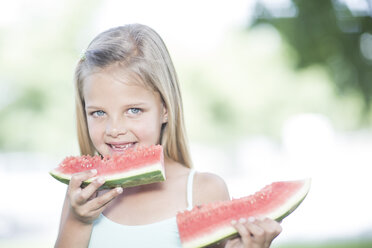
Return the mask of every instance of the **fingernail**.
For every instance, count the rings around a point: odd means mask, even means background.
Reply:
[[[92,169],[91,172],[92,174],[96,174],[97,172],[97,170],[96,169]]]
[[[233,225],[237,224],[237,221],[236,220],[232,220],[231,223]]]
[[[246,221],[246,219],[244,218],[240,218],[239,221],[241,223],[245,223]]]
[[[249,217],[248,220],[249,222],[253,223],[255,221],[255,217]]]
[[[123,188],[121,187],[117,187],[116,190],[120,195],[123,191]]]
[[[103,177],[99,177],[98,180],[99,183],[102,184],[106,181],[105,180]]]
[[[263,216],[259,216],[257,219],[260,221],[264,221],[265,219],[265,217]]]

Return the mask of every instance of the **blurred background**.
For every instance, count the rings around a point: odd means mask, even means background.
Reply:
[[[66,155],[79,155],[76,139],[74,110],[73,71],[80,54],[94,36],[110,27],[136,22],[150,25],[161,35],[168,46],[178,72],[183,94],[186,119],[194,164],[197,170],[214,172],[226,179],[231,195],[235,198],[253,193],[273,181],[312,178],[312,187],[308,196],[300,207],[282,223],[283,231],[272,247],[372,247],[372,185],[371,181],[372,119],[372,0],[242,0],[200,1],[142,0],[132,1],[110,0],[37,0],[31,1],[17,0],[3,3],[0,12],[0,247],[52,247],[56,238],[59,218],[66,187],[49,176],[48,171],[55,167]]]

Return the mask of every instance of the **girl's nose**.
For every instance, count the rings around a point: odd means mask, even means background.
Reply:
[[[119,135],[123,135],[127,133],[127,129],[123,125],[111,123],[106,126],[106,134],[113,137],[118,137]]]

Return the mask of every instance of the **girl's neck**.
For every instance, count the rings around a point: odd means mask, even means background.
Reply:
[[[165,157],[164,159],[165,171],[166,179],[172,179],[180,176],[183,175],[189,171],[189,169],[185,166],[175,161],[168,157]]]

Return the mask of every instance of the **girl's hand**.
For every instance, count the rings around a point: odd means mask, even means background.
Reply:
[[[227,241],[225,248],[269,248],[274,238],[278,236],[281,233],[282,229],[279,223],[271,219],[267,218],[257,218],[251,217],[247,219],[241,219],[238,221],[232,221],[232,225],[236,228],[240,235],[240,237]]]
[[[75,218],[79,221],[86,224],[90,224],[96,219],[97,219],[109,202],[117,196],[122,193],[123,189],[120,187],[111,190],[104,194],[97,196],[98,195],[97,191],[100,186],[104,184],[105,180],[100,177],[94,180],[94,181],[84,188],[81,187],[82,182],[96,175],[97,171],[95,170],[89,170],[91,171],[86,171],[72,175],[69,185],[68,190],[68,197],[70,205],[70,210]]]

